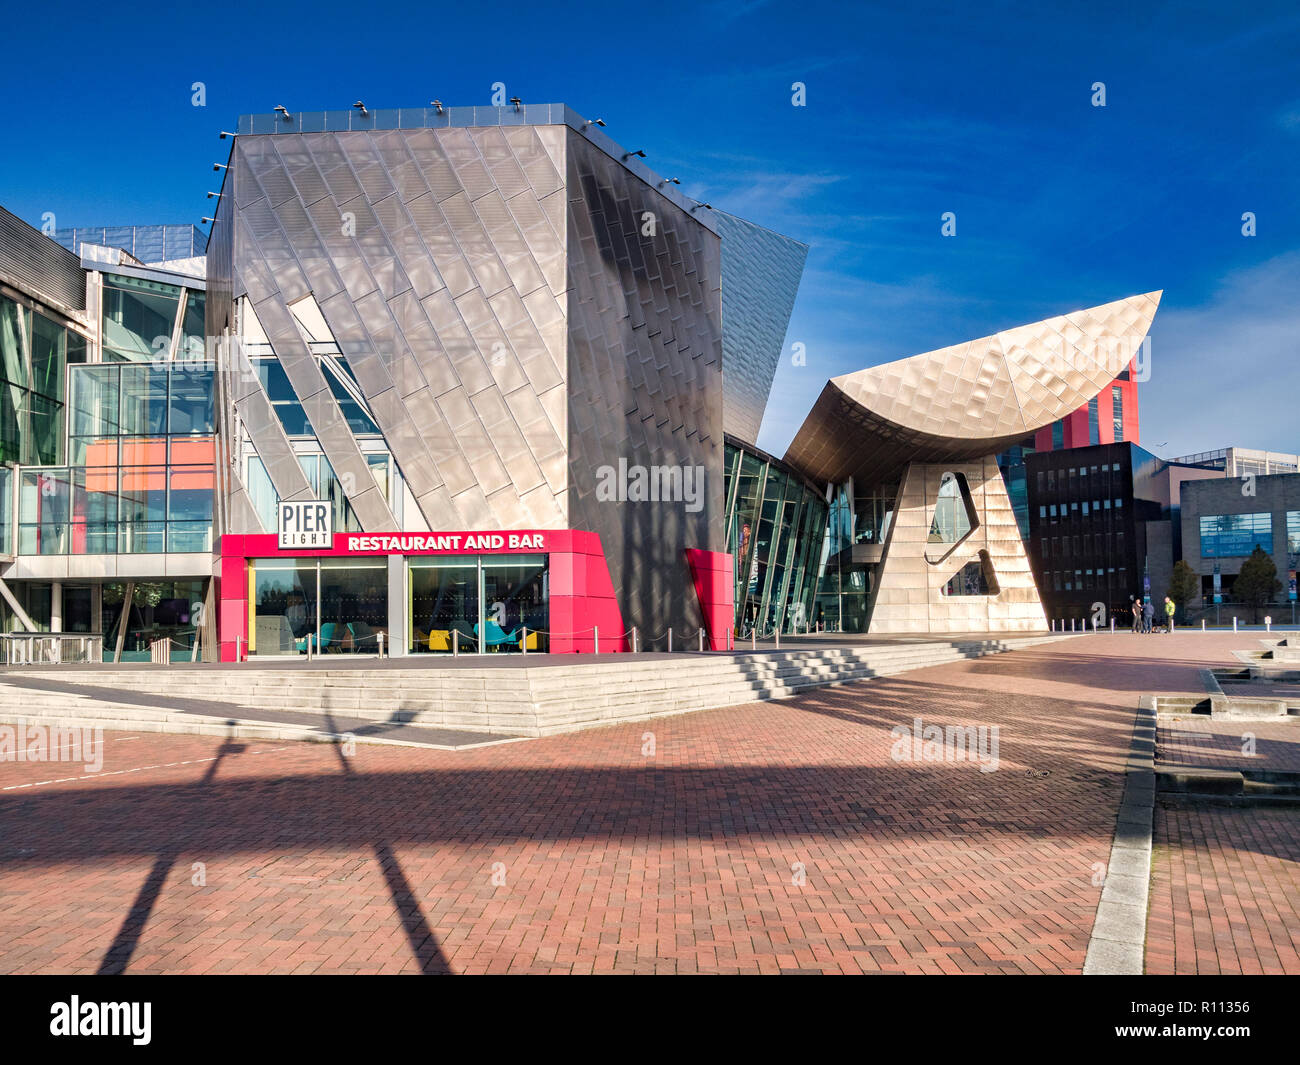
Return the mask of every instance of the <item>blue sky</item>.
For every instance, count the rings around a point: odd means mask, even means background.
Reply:
[[[370,106],[488,103],[493,81],[530,102],[560,101],[608,123],[607,132],[692,194],[812,245],[760,445],[780,455],[827,377],[1138,292],[1166,292],[1152,332],[1152,378],[1141,390],[1143,443],[1166,456],[1229,445],[1300,451],[1294,411],[1300,370],[1300,13],[1293,4],[1088,3],[1066,13],[1043,4],[837,4],[722,0],[698,3],[436,4],[230,3],[177,9],[52,1],[13,8],[1,82],[7,107],[0,203],[35,225],[51,210],[60,225],[195,222],[208,211],[213,162],[226,157],[216,133],[249,111],[345,108],[360,97]],[[957,215],[957,236],[942,238],[940,215]],[[191,84],[206,85],[206,108],[191,106]],[[794,81],[806,83],[807,106],[790,104]],[[806,345],[807,365],[791,365],[790,343]],[[1240,233],[1246,210],[1257,216],[1257,236]],[[1106,107],[1090,103],[1097,81],[1106,84]]]

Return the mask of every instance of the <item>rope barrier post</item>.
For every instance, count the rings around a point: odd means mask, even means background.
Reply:
[[[1115,631],[1115,620],[1113,615],[1110,620],[1110,631],[1112,635]]]
[[[599,631],[598,626],[593,626],[593,654],[598,655],[599,653]]]
[[[242,661],[242,635],[237,635],[236,640],[236,649],[235,662],[237,663]]]
[[[384,633],[380,631],[377,635],[377,643],[378,657],[382,659],[384,656]]]
[[[698,632],[698,648],[700,653],[703,653],[704,649],[704,630],[702,626]]]
[[[458,649],[458,643],[459,631],[456,629],[452,629],[452,641],[453,657],[458,657],[459,652]]]
[[[1205,632],[1206,630],[1206,619],[1202,618],[1202,631]]]
[[[774,626],[774,631],[775,649],[778,650],[780,649],[780,633],[779,626]]]
[[[756,650],[756,627],[751,630],[751,650]]]
[[[1237,634],[1238,628],[1238,619],[1236,615],[1234,615],[1233,620],[1233,632]]]
[[[637,628],[634,626],[631,631],[631,641],[632,653],[638,653],[638,639]]]
[[[667,650],[671,655],[673,648],[672,646],[673,632],[671,625],[667,632]]]
[[[527,645],[528,633],[525,625],[521,627],[522,635],[521,646],[522,652],[526,657],[527,651]]]

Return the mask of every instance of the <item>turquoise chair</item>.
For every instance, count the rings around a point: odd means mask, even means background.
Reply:
[[[322,624],[320,631],[319,649],[322,653],[337,649],[335,645],[337,641],[335,635],[337,627],[336,623],[328,622]]]
[[[484,642],[487,647],[498,647],[510,644],[518,644],[520,637],[518,629],[508,634],[503,630],[498,623],[489,618],[485,623],[484,636]],[[475,636],[479,635],[479,626],[476,622],[474,629]]]

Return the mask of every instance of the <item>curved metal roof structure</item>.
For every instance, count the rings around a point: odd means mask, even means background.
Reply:
[[[1130,364],[1148,331],[1162,294],[1158,290],[1007,330],[985,337],[830,379],[788,450],[784,460],[818,482],[842,482],[851,477],[870,484],[892,476],[906,463],[955,461],[994,454],[1070,413],[1096,395]]]

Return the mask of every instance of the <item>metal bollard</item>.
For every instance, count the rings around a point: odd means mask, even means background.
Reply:
[[[1233,630],[1236,634],[1238,630],[1238,619],[1234,614],[1233,621]]]
[[[458,643],[459,631],[453,628],[452,633],[452,641],[453,657],[458,657]]]
[[[384,633],[380,632],[376,634],[377,636],[377,652],[380,659],[384,658]]]
[[[236,636],[236,652],[235,661],[238,662],[242,661],[242,636]]]
[[[593,654],[599,655],[599,634],[598,625],[593,628]]]
[[[521,646],[522,652],[526,657],[527,651],[527,645],[528,635],[526,626],[521,626],[522,635]]]
[[[1075,619],[1071,617],[1071,632],[1075,632]]]
[[[632,641],[632,653],[639,653],[639,639],[637,629],[635,625],[631,631]]]
[[[667,633],[667,647],[668,653],[672,653],[673,648],[672,644],[673,636],[673,631],[670,626]]]
[[[703,654],[704,648],[704,630],[701,626],[698,633],[698,644],[699,652]]]
[[[1112,635],[1115,631],[1115,620],[1113,616],[1110,620],[1110,631]]]
[[[774,633],[775,649],[779,651],[780,645],[780,635],[779,626],[774,628]]]
[[[313,633],[308,633],[306,637],[306,657],[309,662],[312,660],[313,646]]]
[[[1202,618],[1202,631],[1205,632],[1206,630],[1206,619]]]
[[[751,630],[751,650],[756,650],[756,627]]]

